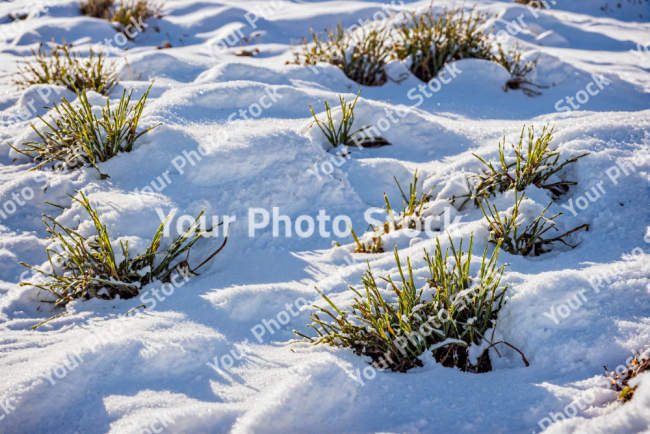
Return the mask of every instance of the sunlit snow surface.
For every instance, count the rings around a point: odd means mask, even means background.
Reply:
[[[388,148],[356,150],[338,167],[324,164],[333,160],[321,132],[311,126],[309,103],[322,115],[324,99],[337,106],[338,94],[352,100],[360,87],[331,65],[308,68],[292,65],[291,42],[341,20],[347,27],[382,10],[380,2],[284,2],[168,0],[160,17],[123,49],[111,48],[122,80],[111,96],[133,88],[138,99],[155,79],[140,126],[162,125],[139,140],[135,150],[99,165],[111,178],[102,182],[92,168],[34,177],[29,160],[17,158],[7,145],[36,138],[28,124],[44,113],[37,88],[19,93],[8,75],[38,42],[65,39],[81,50],[116,35],[109,22],[80,16],[76,1],[48,2],[48,12],[28,17],[18,29],[8,16],[39,2],[0,2],[0,30],[7,42],[0,48],[1,84],[0,206],[29,186],[36,195],[0,221],[0,397],[0,433],[136,433],[153,431],[195,433],[345,433],[540,432],[538,422],[591,392],[596,399],[577,408],[577,415],[546,430],[555,433],[635,433],[650,429],[650,382],[645,375],[631,403],[614,403],[617,394],[596,385],[606,366],[611,370],[650,345],[650,54],[642,47],[650,42],[649,3],[561,0],[534,15],[524,6],[498,1],[466,1],[494,14],[495,33],[520,16],[527,27],[514,38],[531,58],[540,55],[533,81],[550,87],[534,98],[502,87],[510,75],[498,65],[478,60],[459,60],[457,77],[417,107],[411,89],[423,84],[398,63],[389,64],[390,81],[380,87],[363,87],[354,125],[374,125],[398,104],[406,111],[381,135],[393,144]],[[260,344],[250,329],[287,311],[300,298],[323,306],[315,285],[341,307],[353,302],[347,285],[359,285],[367,259],[376,275],[397,274],[391,248],[397,244],[401,258],[410,257],[418,285],[427,277],[422,248],[432,250],[436,240],[425,236],[412,246],[407,236],[392,237],[384,255],[354,255],[356,265],[341,248],[330,248],[334,239],[347,246],[353,240],[319,236],[273,238],[271,226],[248,237],[248,209],[276,207],[293,222],[301,215],[347,215],[361,234],[365,230],[364,211],[384,205],[383,192],[397,205],[400,195],[392,176],[406,187],[418,169],[418,190],[434,188],[439,200],[461,193],[460,181],[481,167],[473,153],[496,160],[499,140],[515,141],[524,125],[534,125],[538,131],[547,123],[556,125],[554,143],[564,159],[590,152],[564,175],[579,184],[549,209],[562,233],[587,222],[591,229],[571,236],[575,251],[560,244],[552,252],[533,259],[501,253],[499,264],[510,263],[503,280],[511,286],[494,338],[519,347],[531,364],[527,369],[518,353],[502,345],[490,352],[494,371],[476,376],[438,365],[428,353],[421,357],[424,365],[405,374],[386,371],[363,376],[368,362],[346,350],[286,344],[294,339],[293,328],[306,333],[312,307],[304,307],[272,335],[267,330]],[[39,302],[37,289],[17,286],[26,269],[18,263],[45,264],[48,244],[40,214],[44,212],[90,236],[92,225],[78,203],[62,212],[43,201],[70,207],[74,190],[83,190],[97,208],[112,237],[147,244],[160,222],[157,211],[195,215],[204,207],[208,216],[236,215],[226,248],[196,276],[151,308],[125,318],[125,313],[143,303],[140,299],[70,302],[65,315],[32,331],[29,327],[64,311]],[[474,235],[474,255],[484,251],[488,230],[481,211],[473,206],[464,207],[454,241]],[[610,82],[576,111],[556,113],[557,102],[586,89],[596,73]],[[534,218],[552,200],[547,191],[529,187],[524,211]],[[230,36],[261,31],[261,39],[222,52],[208,48]],[[196,265],[221,245],[222,236],[197,242],[189,261]],[[257,117],[233,115],[266,97],[274,103]],[[619,160],[640,162],[614,180],[605,173]],[[575,216],[569,209],[583,195],[606,191]],[[153,195],[141,191],[168,170],[170,184]],[[576,300],[582,303],[566,317],[543,315]],[[25,120],[10,120],[34,98],[37,111]],[[240,357],[229,370],[210,367],[232,352]],[[396,10],[423,10],[430,2],[395,2]],[[244,16],[261,4],[271,11],[252,24]],[[500,211],[513,207],[513,193],[493,199]],[[588,280],[604,273],[609,275],[596,292]],[[237,49],[261,50],[255,57],[236,57]],[[183,153],[199,156],[178,170]],[[95,106],[106,104],[99,95],[90,95]],[[635,247],[645,252],[627,262]],[[454,3],[436,0],[437,8]],[[157,50],[168,40],[172,49]]]

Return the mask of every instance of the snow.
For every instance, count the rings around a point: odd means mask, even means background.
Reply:
[[[510,76],[497,64],[471,59],[456,62],[457,75],[430,98],[417,89],[422,83],[397,61],[387,68],[393,80],[380,87],[363,87],[355,112],[355,126],[373,125],[392,114],[395,120],[382,135],[392,146],[360,150],[352,147],[349,157],[337,157],[313,123],[308,104],[324,120],[324,99],[337,108],[339,94],[351,102],[360,88],[333,65],[310,68],[291,65],[290,42],[342,20],[346,28],[381,10],[381,2],[342,1],[283,2],[168,0],[160,17],[132,41],[108,49],[121,74],[112,98],[134,88],[133,99],[139,98],[154,81],[139,128],[164,123],[137,141],[134,150],[99,165],[111,179],[101,180],[93,168],[64,172],[29,172],[30,160],[19,157],[6,145],[36,138],[29,124],[45,113],[40,94],[75,99],[69,90],[41,85],[19,92],[6,75],[0,81],[0,204],[19,203],[0,220],[0,432],[98,433],[181,432],[286,433],[292,432],[335,433],[533,432],[568,433],[637,433],[650,427],[650,376],[642,374],[633,399],[624,405],[598,379],[650,345],[650,57],[643,47],[650,39],[649,2],[589,0],[559,0],[549,9],[536,11],[508,1],[468,1],[465,6],[495,13],[495,32],[522,15],[527,26],[515,38],[531,59],[540,55],[534,81],[550,87],[534,98],[502,87]],[[287,342],[294,340],[293,328],[307,335],[311,304],[326,305],[314,285],[345,311],[354,300],[348,285],[359,287],[368,260],[375,276],[399,276],[392,250],[396,244],[403,264],[410,256],[417,288],[424,286],[427,273],[423,249],[434,250],[436,238],[399,232],[383,238],[387,254],[350,254],[351,236],[335,236],[334,217],[347,216],[359,236],[366,231],[365,210],[384,207],[384,191],[395,209],[401,209],[401,196],[393,177],[406,189],[418,169],[418,194],[431,190],[434,200],[425,214],[432,218],[446,212],[456,224],[450,233],[454,242],[474,236],[472,271],[476,276],[489,231],[481,210],[472,205],[450,207],[448,200],[467,193],[466,177],[478,173],[483,166],[472,154],[497,161],[499,140],[516,141],[524,124],[538,131],[547,123],[556,125],[552,147],[560,151],[560,161],[589,152],[560,175],[579,183],[547,210],[561,234],[585,223],[591,228],[568,237],[575,250],[558,243],[550,253],[532,259],[500,252],[498,266],[508,264],[502,282],[510,285],[494,336],[522,350],[531,366],[525,367],[519,353],[502,344],[490,349],[492,372],[474,375],[442,367],[427,353],[421,357],[424,366],[404,373],[380,372],[350,351]],[[44,212],[87,237],[93,234],[92,223],[80,205],[64,194],[84,190],[115,242],[128,240],[133,252],[145,249],[164,215],[177,208],[169,237],[179,234],[178,218],[206,210],[207,224],[235,215],[224,250],[192,276],[163,294],[159,281],[140,288],[145,299],[73,301],[63,310],[38,301],[38,290],[18,283],[35,276],[18,262],[36,265],[47,263]],[[0,2],[0,62],[9,74],[39,41],[66,39],[82,52],[116,34],[109,22],[79,16],[78,3],[72,0],[32,1]],[[273,216],[273,207],[291,220],[291,237],[285,237],[285,222],[274,237],[272,224],[249,237],[249,210],[260,207]],[[528,223],[553,200],[546,190],[528,187],[521,210]],[[196,265],[222,245],[224,230],[195,244],[189,263]],[[321,211],[332,217],[321,234],[318,221],[312,236],[300,237],[294,224],[301,215],[316,218]],[[217,50],[209,48],[239,30],[246,36],[260,30],[262,40]],[[586,89],[600,89],[579,110],[557,111],[556,105]],[[509,192],[490,200],[505,216],[512,212],[515,194]],[[8,16],[36,6],[49,8],[14,25]],[[244,17],[259,5],[267,6],[270,14],[251,23]],[[394,2],[397,10],[423,10],[430,2]],[[255,57],[235,57],[239,48],[261,50]],[[550,414],[563,413],[565,420],[539,425]],[[29,327],[64,311],[68,313],[33,330]],[[106,98],[94,94],[89,98],[99,110]],[[255,116],[255,104],[273,103]],[[438,238],[443,250],[450,244],[446,234]],[[566,407],[591,395],[591,403]],[[166,39],[174,48],[158,51]],[[482,349],[469,348],[474,361]],[[599,88],[594,76],[608,80]]]

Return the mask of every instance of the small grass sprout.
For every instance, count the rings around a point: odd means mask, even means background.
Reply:
[[[384,224],[383,230],[385,234],[393,230],[409,229],[424,230],[423,223],[427,209],[426,205],[430,202],[431,198],[430,193],[435,187],[434,185],[428,192],[422,193],[422,196],[418,197],[417,190],[417,184],[418,178],[416,169],[413,182],[409,186],[409,193],[407,197],[396,178],[394,179],[399,189],[403,199],[403,204],[402,212],[396,212],[392,209],[387,195],[384,192],[384,197],[387,212],[390,217],[391,221]]]
[[[47,126],[48,130],[41,132],[32,124],[31,126],[43,142],[29,142],[22,144],[26,149],[20,150],[12,146],[15,151],[32,158],[40,164],[30,170],[36,170],[53,161],[63,161],[67,167],[74,168],[89,164],[99,172],[102,180],[109,176],[100,172],[96,164],[106,161],[121,152],[130,152],[139,137],[160,125],[151,126],[138,133],[137,129],[151,85],[137,103],[130,106],[133,89],[128,94],[124,91],[116,109],[111,109],[109,99],[102,111],[102,115],[99,119],[95,114],[84,90],[78,93],[80,105],[75,107],[64,98],[60,105],[53,103],[57,118],[50,122],[39,116],[40,120]]]
[[[340,94],[339,96],[342,114],[342,119],[337,128],[335,127],[330,106],[327,101],[324,102],[326,111],[327,123],[318,119],[311,105],[309,105],[312,115],[315,121],[310,128],[316,124],[325,136],[331,146],[335,148],[342,145],[348,147],[352,146],[367,147],[377,147],[391,144],[384,139],[365,135],[365,140],[358,142],[353,139],[356,135],[365,131],[370,127],[366,126],[354,132],[350,132],[354,121],[354,109],[361,92],[360,90],[352,104],[347,102]]]
[[[589,225],[585,224],[557,237],[548,239],[541,237],[551,229],[558,231],[553,220],[563,214],[559,213],[549,218],[544,215],[553,202],[548,205],[538,217],[522,231],[519,228],[526,219],[521,217],[519,209],[524,198],[525,192],[518,197],[518,192],[515,188],[515,205],[511,217],[500,215],[495,205],[490,205],[489,201],[485,198],[489,216],[480,202],[478,202],[489,225],[489,242],[500,246],[504,250],[512,255],[537,256],[549,252],[546,248],[556,242],[560,242],[575,249],[577,245],[573,246],[565,242],[563,238],[575,232],[584,228],[588,231]]]
[[[21,262],[20,264],[48,277],[47,281],[42,284],[22,282],[20,286],[33,286],[46,291],[56,296],[55,306],[63,305],[74,299],[87,299],[95,297],[107,300],[118,296],[122,299],[130,298],[138,295],[140,288],[154,281],[168,282],[174,269],[185,277],[193,275],[196,269],[191,271],[186,259],[177,261],[186,251],[188,258],[190,250],[203,234],[212,230],[200,231],[199,222],[203,210],[192,224],[175,240],[167,251],[160,251],[164,229],[171,215],[166,218],[159,226],[144,254],[130,258],[129,243],[120,241],[120,251],[115,252],[106,225],[102,224],[97,211],[93,209],[88,199],[82,192],[78,192],[82,198],[70,196],[82,205],[92,220],[97,235],[86,238],[75,231],[60,224],[53,218],[44,214],[43,221],[53,239],[57,241],[61,251],[46,249],[51,272],[47,272]],[[217,254],[225,245],[227,238],[221,246],[208,260]]]
[[[568,192],[570,186],[578,183],[570,181],[549,182],[550,178],[558,173],[568,165],[589,154],[585,153],[558,164],[560,154],[557,150],[551,151],[549,147],[553,138],[554,127],[549,129],[547,124],[543,129],[540,136],[536,139],[533,126],[528,129],[528,146],[524,150],[524,143],[525,125],[522,130],[518,145],[511,144],[515,154],[515,160],[508,162],[506,156],[505,135],[503,143],[499,143],[499,151],[500,161],[496,165],[491,161],[487,162],[478,155],[472,154],[488,168],[483,170],[483,174],[472,176],[480,180],[475,187],[475,199],[485,198],[514,189],[522,191],[530,185],[549,190],[556,199]]]
[[[353,32],[349,32],[343,28],[342,22],[338,22],[336,26],[329,29],[324,29],[325,33],[317,33],[310,29],[312,38],[311,43],[305,36],[300,43],[300,51],[294,48],[293,52],[295,59],[293,63],[306,66],[314,66],[321,61],[339,67],[347,77],[361,85],[376,86],[384,84],[387,80],[387,76],[384,70],[385,65],[392,55],[392,48],[387,42],[390,36],[390,30],[386,25],[373,22],[369,25],[361,27]]]
[[[366,233],[364,240],[360,240],[352,227],[348,223],[351,233],[355,242],[355,248],[354,253],[384,253],[384,248],[383,241],[380,234],[376,232],[369,238]]]
[[[354,253],[384,253],[383,246],[382,235],[395,231],[405,229],[409,229],[425,231],[424,223],[428,209],[426,205],[430,202],[431,198],[430,193],[424,193],[418,197],[417,188],[418,177],[416,169],[414,176],[414,180],[409,186],[408,197],[404,192],[396,178],[394,178],[402,196],[403,200],[403,207],[401,212],[393,210],[386,194],[384,192],[384,198],[386,205],[386,209],[389,219],[380,226],[376,227],[371,227],[373,230],[372,235],[365,234],[365,239],[360,240],[352,228],[350,227],[355,243],[356,248]],[[434,185],[430,190],[435,189]]]
[[[309,316],[313,323],[307,326],[316,330],[317,337],[310,337],[293,330],[304,341],[317,345],[322,344],[342,348],[349,348],[357,354],[370,357],[377,368],[403,372],[422,364],[419,357],[430,349],[433,356],[445,366],[457,367],[464,371],[483,372],[487,364],[472,366],[468,361],[466,348],[473,344],[479,344],[485,339],[485,333],[495,322],[499,311],[505,303],[504,297],[508,287],[500,288],[500,281],[506,265],[497,268],[498,247],[487,260],[487,245],[484,252],[480,272],[473,280],[469,275],[471,259],[472,239],[467,253],[462,252],[462,241],[457,251],[450,239],[452,254],[450,258],[449,247],[443,255],[439,241],[433,255],[425,253],[430,275],[424,287],[417,289],[409,257],[404,270],[395,247],[395,256],[400,281],[394,282],[390,276],[379,278],[388,284],[386,290],[392,294],[392,300],[383,294],[369,266],[362,280],[363,288],[359,290],[349,286],[356,296],[351,306],[352,313],[341,310],[323,293],[317,290],[333,310],[313,306],[319,311]],[[432,294],[430,300],[425,299],[424,290]],[[319,313],[328,316],[329,320],[319,318]]]
[[[427,82],[436,77],[446,64],[460,59],[471,58],[494,60],[491,50],[491,45],[489,37],[491,30],[484,27],[489,14],[485,13],[477,13],[473,7],[468,14],[463,7],[449,9],[445,8],[440,15],[434,14],[431,5],[425,13],[418,15],[414,12],[406,14],[406,18],[397,28],[398,37],[395,47],[396,57],[402,61],[411,56],[411,72],[422,80]]]
[[[71,51],[73,46],[62,39],[62,44],[55,44],[53,40],[48,50],[41,42],[37,51],[31,50],[33,57],[29,59],[23,56],[25,63],[24,67],[18,66],[18,72],[14,75],[13,83],[21,89],[25,89],[32,85],[39,84],[54,84],[64,86],[73,91],[80,90],[93,90],[107,96],[117,82],[116,66],[108,62],[106,58],[102,52],[96,53],[90,47],[88,57],[83,57]]]

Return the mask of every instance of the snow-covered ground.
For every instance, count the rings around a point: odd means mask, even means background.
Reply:
[[[150,20],[144,32],[120,46],[109,22],[80,16],[78,1],[26,1],[0,2],[1,82],[0,218],[0,433],[209,433],[520,433],[539,432],[558,418],[546,433],[633,433],[650,431],[650,377],[645,373],[631,402],[622,405],[602,383],[605,365],[611,370],[650,345],[650,52],[649,1],[555,0],[549,9],[536,10],[506,1],[466,1],[494,14],[495,34],[513,21],[526,24],[505,45],[518,41],[529,57],[540,55],[533,81],[550,87],[534,98],[503,87],[510,75],[496,64],[478,60],[457,61],[455,76],[434,95],[400,63],[388,65],[390,80],[381,87],[362,87],[354,126],[390,124],[382,135],[393,145],[376,149],[353,149],[349,158],[332,157],[319,130],[312,128],[308,103],[323,116],[323,100],[353,99],[360,87],[335,67],[323,64],[313,69],[289,64],[292,41],[341,20],[346,27],[375,14],[427,8],[430,2],[313,1],[167,0],[162,17]],[[590,152],[569,168],[565,178],[579,183],[549,209],[563,232],[587,222],[591,230],[571,235],[576,248],[561,246],[536,259],[500,253],[499,264],[507,264],[508,302],[501,312],[495,337],[519,348],[531,364],[525,368],[518,353],[506,347],[491,350],[493,372],[476,375],[442,367],[428,353],[421,357],[425,366],[404,373],[378,372],[351,351],[289,343],[295,329],[305,333],[313,303],[323,305],[314,285],[342,307],[353,301],[347,285],[359,285],[368,259],[375,275],[397,274],[392,248],[396,242],[401,258],[410,257],[418,283],[424,283],[423,249],[432,250],[436,238],[398,236],[387,241],[387,254],[349,254],[345,247],[332,248],[332,240],[349,246],[342,217],[332,229],[336,216],[348,216],[358,234],[366,231],[365,210],[384,206],[383,191],[398,205],[400,196],[393,177],[406,187],[418,169],[418,191],[433,189],[439,200],[462,192],[461,181],[481,167],[473,152],[487,159],[497,159],[499,140],[515,141],[524,125],[555,125],[554,145],[564,159]],[[88,236],[92,233],[87,214],[65,194],[82,189],[97,208],[112,237],[147,243],[160,223],[159,215],[175,208],[180,215],[235,216],[226,248],[194,278],[155,300],[151,284],[144,299],[74,301],[61,310],[40,302],[37,289],[17,284],[33,277],[19,263],[44,264],[49,243],[40,215],[45,212]],[[137,98],[154,82],[141,125],[164,124],[138,140],[135,150],[99,165],[111,178],[101,181],[93,168],[57,173],[26,171],[33,165],[6,146],[33,137],[28,124],[46,111],[39,95],[57,93],[47,86],[18,91],[8,75],[39,41],[63,38],[82,51],[101,42],[119,65],[121,81],[111,96],[134,87]],[[475,254],[486,247],[488,230],[480,209],[467,205],[451,231],[456,241],[474,234]],[[302,215],[315,219],[322,212],[332,219],[305,238],[296,233],[295,221]],[[525,209],[532,217],[552,200],[547,190],[528,188]],[[223,234],[197,242],[189,261],[195,265],[222,244]],[[271,223],[249,236],[249,217],[255,208],[269,211]],[[274,207],[294,224],[288,238],[282,221],[278,238],[273,236]],[[493,199],[499,210],[513,207],[513,193]],[[257,31],[262,39],[240,46],[239,39]],[[8,15],[32,11],[26,20],[12,23]],[[585,98],[589,99],[574,111],[566,98]],[[235,56],[237,49],[260,50],[254,57]],[[33,330],[29,327],[62,312],[68,313]],[[126,317],[128,311],[144,303],[148,308]],[[43,202],[47,201],[69,208],[63,211]],[[103,105],[101,96],[93,95],[94,104]],[[435,0],[436,7],[455,3]],[[167,40],[173,48],[158,50]]]

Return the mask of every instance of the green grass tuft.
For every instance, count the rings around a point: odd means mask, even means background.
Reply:
[[[392,49],[388,41],[390,34],[389,28],[385,24],[373,23],[369,28],[363,27],[349,33],[345,30],[342,23],[338,22],[336,28],[324,29],[325,33],[318,34],[311,29],[312,42],[305,37],[301,41],[299,50],[294,47],[293,52],[295,59],[293,63],[306,66],[314,66],[321,61],[339,67],[348,78],[362,85],[375,86],[384,84],[388,78],[383,68],[392,55]]]
[[[491,44],[489,38],[490,30],[485,30],[485,23],[489,15],[485,13],[476,13],[474,7],[467,13],[464,8],[444,9],[440,15],[435,14],[431,7],[423,14],[418,15],[414,12],[407,14],[404,22],[397,27],[398,33],[397,42],[395,48],[397,59],[404,60],[410,56],[411,60],[411,72],[422,80],[428,82],[438,74],[446,64],[460,59],[471,58],[494,60],[491,50]]]
[[[354,136],[365,131],[370,127],[364,127],[356,131],[351,133],[352,126],[354,122],[354,109],[361,92],[360,90],[355,99],[352,103],[347,103],[343,97],[339,95],[342,114],[342,119],[337,128],[334,124],[331,109],[327,101],[324,102],[328,121],[326,122],[322,121],[317,118],[313,108],[309,105],[311,112],[316,124],[325,136],[330,144],[335,148],[342,145],[345,146],[375,147],[379,146],[390,145],[390,143],[381,138],[377,138],[366,135],[365,139],[357,145],[354,140]]]
[[[104,95],[108,95],[117,81],[116,67],[108,62],[103,53],[95,53],[91,47],[87,58],[71,51],[72,45],[62,40],[62,44],[55,44],[53,40],[49,49],[45,49],[41,42],[37,51],[31,50],[33,56],[31,60],[23,56],[25,63],[24,67],[18,66],[19,71],[14,75],[13,83],[21,89],[25,89],[32,85],[39,84],[54,84],[64,86],[73,91],[80,90],[93,90]]]
[[[496,165],[491,161],[487,161],[473,153],[486,167],[481,175],[476,175],[470,178],[478,178],[474,197],[476,201],[485,198],[514,189],[522,191],[530,185],[549,190],[555,200],[569,191],[570,185],[576,185],[576,182],[570,181],[549,182],[550,178],[558,173],[568,165],[589,154],[587,153],[569,159],[558,165],[560,153],[549,149],[553,136],[553,128],[544,127],[539,137],[535,138],[534,127],[529,127],[527,148],[524,148],[524,142],[525,126],[524,126],[517,146],[511,145],[515,154],[514,162],[506,157],[505,136],[503,142],[499,144],[499,152],[500,160]]]
[[[44,222],[53,239],[58,241],[62,252],[46,249],[52,272],[45,272],[21,262],[20,264],[48,277],[48,281],[43,284],[34,284],[22,281],[21,286],[34,286],[51,293],[57,297],[55,305],[61,305],[75,299],[87,299],[96,297],[108,300],[118,296],[123,299],[137,296],[141,287],[155,281],[168,282],[174,269],[185,276],[194,274],[185,260],[174,263],[180,256],[189,251],[204,233],[212,230],[203,231],[198,227],[202,211],[191,226],[177,238],[167,251],[159,251],[165,227],[171,215],[161,223],[145,253],[134,258],[129,257],[128,242],[120,242],[120,253],[123,259],[117,260],[106,225],[102,224],[98,214],[82,191],[80,199],[70,196],[82,205],[92,220],[97,234],[86,239],[75,231],[60,224],[53,218],[44,214]],[[215,254],[225,246],[225,242],[221,247]]]
[[[117,24],[120,30],[127,38],[131,39],[130,33],[124,30],[135,23],[143,22],[153,17],[162,18],[161,11],[164,5],[156,0],[87,0],[81,4],[81,14],[96,18],[105,19]]]
[[[384,66],[393,59],[410,60],[411,72],[423,81],[428,82],[439,74],[446,64],[463,59],[482,59],[502,64],[512,76],[503,89],[521,90],[528,96],[540,95],[536,89],[547,88],[536,84],[526,78],[537,64],[537,60],[522,62],[522,54],[517,44],[506,54],[498,43],[499,54],[495,56],[491,34],[493,29],[485,27],[490,14],[485,12],[476,12],[475,7],[468,11],[463,7],[445,9],[440,13],[433,13],[433,5],[424,13],[404,13],[404,20],[398,25],[394,25],[391,20],[381,23],[375,21],[352,32],[345,30],[341,22],[323,33],[317,33],[311,30],[311,41],[303,37],[298,50],[294,47],[294,64],[313,66],[320,62],[329,63],[338,67],[351,79],[362,85],[375,86],[384,84],[388,78]]]
[[[26,149],[20,150],[12,146],[16,151],[33,158],[39,164],[31,170],[36,170],[53,161],[62,161],[69,169],[89,164],[99,172],[102,179],[109,177],[100,172],[96,164],[106,161],[121,152],[130,152],[137,139],[160,124],[148,128],[138,133],[137,129],[151,86],[135,105],[129,106],[133,90],[127,95],[125,89],[116,109],[110,109],[110,99],[102,110],[102,116],[98,119],[93,110],[84,90],[78,93],[80,106],[73,106],[64,97],[60,105],[54,104],[57,117],[50,123],[39,116],[40,120],[47,126],[48,130],[42,133],[32,124],[33,128],[43,142],[30,142],[22,144]]]
[[[316,312],[309,317],[314,322],[308,326],[316,330],[317,336],[310,337],[293,330],[296,334],[314,345],[322,344],[342,348],[350,348],[357,354],[371,357],[375,366],[402,372],[422,364],[418,358],[428,350],[445,366],[455,366],[466,371],[482,372],[479,366],[472,366],[468,361],[466,348],[472,344],[481,344],[486,337],[485,333],[495,322],[499,311],[505,302],[504,296],[509,286],[500,289],[500,282],[505,266],[497,267],[498,247],[488,259],[486,246],[478,275],[472,278],[470,274],[472,243],[471,238],[468,252],[462,252],[462,239],[457,251],[450,239],[451,245],[443,254],[439,241],[432,256],[425,249],[425,260],[429,269],[430,276],[425,287],[418,289],[415,284],[411,262],[408,258],[405,271],[395,248],[395,257],[400,278],[400,282],[393,282],[390,276],[380,278],[388,284],[388,289],[394,296],[394,303],[384,296],[369,266],[368,270],[362,278],[363,289],[359,290],[349,287],[356,295],[352,307],[352,313],[340,310],[325,294],[317,290],[334,311],[314,306],[320,313],[329,316],[332,320],[321,319]],[[423,294],[425,290],[432,292],[431,300],[426,300]]]
[[[489,224],[490,235],[488,241],[501,246],[502,249],[513,255],[532,256],[538,256],[549,251],[545,248],[556,242],[560,242],[572,248],[578,247],[566,243],[563,238],[574,232],[584,228],[588,231],[589,225],[585,224],[557,237],[548,239],[541,237],[552,228],[556,231],[554,219],[563,214],[559,213],[549,218],[543,216],[553,202],[551,202],[535,220],[522,231],[518,229],[526,219],[520,218],[519,208],[524,198],[524,192],[518,199],[517,195],[518,191],[515,188],[515,206],[510,217],[500,215],[495,205],[490,206],[489,200],[485,199],[490,216],[487,214],[483,205],[478,202]]]
[[[128,38],[128,33],[124,31],[128,26],[141,21],[143,22],[153,17],[160,17],[162,8],[165,3],[160,3],[155,0],[119,0],[117,7],[112,10],[109,17],[110,21],[116,23],[120,26],[120,30],[125,33]]]

